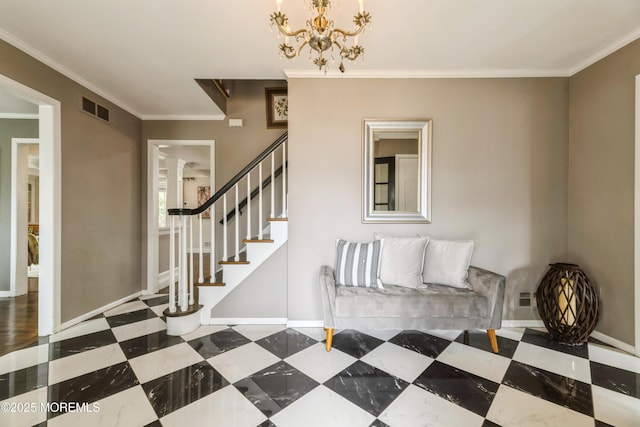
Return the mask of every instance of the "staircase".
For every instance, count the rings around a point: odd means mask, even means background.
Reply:
[[[170,280],[169,293],[169,306],[164,313],[167,323],[167,334],[180,335],[194,331],[198,326],[210,324],[212,319],[211,310],[240,284],[288,240],[287,213],[287,145],[288,135],[286,132],[197,209],[168,209],[170,228],[170,277],[178,277],[177,284]],[[203,222],[208,209],[210,213],[211,231],[210,238],[211,244],[209,253],[205,253],[203,230]]]

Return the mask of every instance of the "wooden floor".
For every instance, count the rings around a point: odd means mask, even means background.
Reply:
[[[38,325],[37,319],[38,313],[38,292],[32,292],[15,298],[0,298],[0,356],[10,352],[27,346],[37,341],[38,339],[37,329]]]

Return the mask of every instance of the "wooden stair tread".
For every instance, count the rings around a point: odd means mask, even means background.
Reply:
[[[284,217],[279,217],[273,218],[275,217],[271,217],[266,219],[268,220],[266,221],[271,222],[275,222],[284,221],[284,222],[288,221],[288,218]]]
[[[204,278],[206,280],[202,283],[196,283],[197,286],[225,286],[225,283],[223,281],[223,275],[222,270],[220,270],[216,272],[215,277],[208,276]]]
[[[243,265],[250,264],[246,257],[246,252],[243,252],[239,254],[239,258],[237,261],[234,256],[229,257],[227,260],[223,260],[218,263],[221,265],[229,265],[238,264]]]
[[[271,236],[267,234],[264,234],[260,240],[259,236],[254,236],[249,239],[244,239],[243,242],[246,243],[274,243],[274,240],[270,238]]]

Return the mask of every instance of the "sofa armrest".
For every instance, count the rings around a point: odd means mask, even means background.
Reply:
[[[468,281],[472,289],[488,298],[489,302],[490,313],[492,314],[491,325],[489,329],[500,329],[501,325],[504,300],[506,279],[505,277],[496,273],[476,267],[470,266],[468,272]]]
[[[334,328],[335,326],[334,318],[335,308],[335,302],[336,294],[334,273],[332,267],[326,265],[321,267],[320,272],[320,286],[322,306],[323,307],[324,325],[325,328]]]

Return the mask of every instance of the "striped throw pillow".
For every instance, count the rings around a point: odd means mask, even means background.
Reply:
[[[337,252],[335,269],[336,279],[336,284],[346,286],[369,287],[377,287],[382,288],[382,283],[378,280],[382,242],[380,240],[367,243],[358,243],[348,242],[338,238],[336,245]]]

